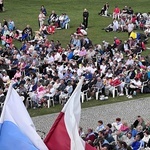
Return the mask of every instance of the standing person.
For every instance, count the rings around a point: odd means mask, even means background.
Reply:
[[[0,12],[4,11],[4,9],[3,0],[0,0]]]
[[[42,5],[40,11],[42,11],[42,12],[46,17],[47,13],[46,8],[45,9],[44,5]]]
[[[38,16],[39,28],[44,24],[45,16],[41,10],[40,13]]]
[[[86,29],[87,29],[88,25],[88,23],[89,13],[87,9],[85,8],[83,12],[83,23]]]

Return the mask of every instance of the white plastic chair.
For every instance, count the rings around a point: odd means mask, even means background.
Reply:
[[[100,90],[102,89],[100,89],[96,87],[95,86],[96,91],[95,94],[96,100],[99,100],[99,96],[102,91]]]
[[[88,100],[88,90],[84,90],[86,91],[81,92],[81,101],[83,104],[85,100]]]
[[[30,104],[31,108],[33,107],[31,97],[27,97],[26,102],[26,108],[30,107],[29,106]]]
[[[142,82],[141,93],[143,93],[144,87],[147,86],[149,80],[145,80],[147,81]]]
[[[54,97],[52,96],[51,95],[47,101],[48,107],[49,109],[52,104],[53,108],[55,105],[54,101]]]
[[[118,86],[114,86],[113,91],[112,89],[112,95],[114,99],[115,97],[115,93],[117,97],[119,92],[118,91]]]

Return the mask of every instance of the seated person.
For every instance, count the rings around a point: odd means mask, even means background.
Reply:
[[[41,35],[46,35],[47,33],[47,26],[43,24],[40,28],[39,30]]]
[[[11,31],[15,30],[15,25],[14,21],[10,20],[8,22],[8,29]]]
[[[96,137],[92,129],[88,129],[87,132],[85,139],[85,140],[88,144],[93,145],[93,143],[96,138]]]
[[[17,29],[14,34],[14,39],[20,40],[22,36],[22,31],[18,29]]]
[[[56,25],[57,27],[58,25],[58,16],[55,12],[54,9],[50,15],[49,14],[48,23],[50,25],[52,23]]]
[[[149,37],[150,35],[150,25],[149,28],[148,26],[146,30],[144,30],[144,35],[145,33],[146,37]]]
[[[125,136],[128,131],[129,131],[129,127],[127,123],[127,122],[124,121],[121,126],[120,128],[116,133],[118,137],[119,138],[121,138],[124,134]]]
[[[54,34],[55,33],[55,29],[56,29],[54,24],[47,26],[47,29],[46,30],[48,34]]]
[[[113,24],[109,24],[108,26],[103,29],[104,30],[107,32],[109,32],[113,31]]]
[[[139,89],[141,89],[142,83],[139,78],[135,78],[133,79],[132,79],[129,86],[128,93],[127,97],[130,98],[132,98],[132,96],[134,92],[135,90],[135,92]]]
[[[32,36],[32,29],[28,24],[24,30],[23,29],[22,36],[22,40],[31,40]]]
[[[102,8],[100,13],[97,14],[101,15],[108,16],[108,14],[109,4],[107,2]]]
[[[11,48],[12,47],[12,43],[13,41],[11,36],[7,35],[6,36],[2,36],[1,38],[3,42],[3,43],[6,47],[10,47]]]
[[[98,126],[97,126],[95,131],[98,135],[99,131],[104,131],[105,128],[102,120],[99,120],[98,122]]]
[[[73,86],[72,86],[70,81],[68,81],[67,85],[64,91],[63,90],[59,96],[60,103],[62,103],[62,106],[65,102],[67,97],[68,99],[69,95],[70,97],[73,91]]]
[[[76,34],[82,36],[83,36],[87,35],[87,31],[85,30],[85,26],[83,24],[79,24],[81,25],[76,29]]]
[[[60,23],[60,25],[61,29],[65,29],[63,28],[67,29],[68,28],[68,24],[70,21],[70,20],[67,14],[65,13],[63,14],[59,17]]]
[[[135,139],[136,140],[132,143],[131,148],[134,150],[138,149],[136,150],[140,149],[143,149],[144,147],[144,140],[143,142],[139,135],[136,135]]]
[[[56,89],[52,86],[54,85],[50,84],[46,87],[45,91],[46,89],[46,91],[43,97],[39,102],[42,106],[43,103],[46,103],[49,98],[54,96],[56,91]]]

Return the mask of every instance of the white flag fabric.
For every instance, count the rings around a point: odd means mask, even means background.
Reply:
[[[12,84],[10,84],[9,89],[7,93],[6,98],[2,112],[0,120],[0,149],[5,150],[48,150],[48,149],[44,143],[41,138],[37,133],[34,125],[22,101],[22,100],[16,91],[12,88]]]
[[[83,141],[79,135],[78,129],[80,120],[81,110],[81,103],[80,101],[81,89],[84,78],[81,78],[75,90],[63,108],[59,115],[55,121],[46,138],[44,141],[47,146],[49,149],[50,150],[95,150],[95,148],[91,146],[84,141]]]

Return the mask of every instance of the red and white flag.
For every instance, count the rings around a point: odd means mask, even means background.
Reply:
[[[44,141],[47,146],[49,150],[96,150],[96,149],[88,144],[84,141],[83,141],[79,135],[78,130],[80,120],[81,110],[80,96],[82,84],[84,79],[82,78],[79,82],[76,88],[71,96],[67,102],[58,116]]]

